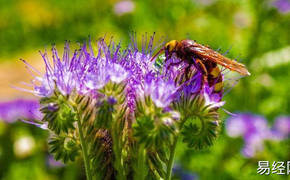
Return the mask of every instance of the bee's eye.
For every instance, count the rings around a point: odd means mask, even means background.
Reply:
[[[165,45],[165,47],[169,52],[175,51],[174,50],[177,44],[177,41],[175,40],[173,40],[169,42]]]
[[[166,51],[167,49],[169,52],[170,46],[171,45],[167,45],[166,47]]]

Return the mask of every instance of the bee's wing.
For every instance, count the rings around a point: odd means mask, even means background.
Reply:
[[[228,58],[209,48],[200,44],[196,43],[194,45],[190,46],[190,51],[195,54],[199,57],[203,59],[206,59],[211,60],[233,71],[235,71],[241,74],[242,75],[250,75],[250,74],[244,65]]]

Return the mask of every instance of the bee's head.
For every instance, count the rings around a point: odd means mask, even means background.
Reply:
[[[177,47],[178,41],[176,40],[173,40],[169,41],[169,42],[165,44],[165,50],[169,52],[167,53],[171,53],[175,51],[176,49],[176,45]]]
[[[168,59],[171,58],[172,55],[175,51],[176,53],[176,48],[178,44],[178,41],[176,40],[173,40],[169,41],[169,42],[165,44],[164,48],[165,50],[165,54]]]
[[[152,62],[155,58],[156,57],[161,53],[165,51],[165,53],[166,59],[170,59],[173,53],[176,52],[177,47],[176,49],[177,45],[178,47],[178,41],[176,40],[172,40],[167,43],[165,45],[162,49],[159,49],[161,50],[157,52],[151,59]]]

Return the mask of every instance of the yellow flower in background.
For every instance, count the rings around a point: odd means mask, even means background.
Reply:
[[[56,10],[58,9],[53,8],[47,3],[43,1],[27,0],[29,1],[19,1],[19,2],[16,6],[17,9],[20,14],[20,16],[23,20],[25,22],[34,27],[49,26],[57,23],[59,17],[59,11]]]

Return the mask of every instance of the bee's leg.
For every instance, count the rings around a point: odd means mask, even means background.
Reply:
[[[188,65],[185,69],[184,73],[185,75],[185,81],[188,81],[189,80],[189,76],[191,65]]]
[[[202,89],[203,89],[205,84],[208,83],[208,73],[207,69],[205,65],[202,61],[203,60],[197,59],[196,60],[196,65],[198,66],[202,73]]]
[[[171,63],[167,66],[168,70],[171,66],[175,66],[178,65],[184,61],[180,60],[179,62],[173,62]]]
[[[202,73],[202,74],[207,76],[208,74],[208,72],[204,64],[200,59],[196,59],[196,62],[201,69]]]

